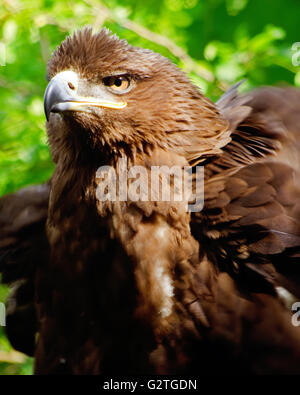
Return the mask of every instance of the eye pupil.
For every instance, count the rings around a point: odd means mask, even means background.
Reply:
[[[122,85],[122,78],[120,77],[118,78],[116,78],[114,82],[114,86],[115,85],[118,87]]]

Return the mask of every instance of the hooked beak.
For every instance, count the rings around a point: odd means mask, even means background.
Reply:
[[[127,102],[120,102],[116,101],[110,95],[103,91],[101,91],[101,98],[88,96],[88,97],[77,95],[78,87],[78,77],[76,73],[72,71],[64,71],[52,78],[46,89],[44,97],[44,109],[47,121],[49,120],[50,114],[52,112],[57,113],[69,111],[77,111],[90,112],[89,107],[98,107],[116,109],[121,109],[127,106]]]

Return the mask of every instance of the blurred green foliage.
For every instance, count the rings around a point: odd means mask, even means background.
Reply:
[[[55,48],[69,33],[86,24],[92,25],[96,29],[106,26],[122,38],[126,38],[131,44],[149,48],[162,53],[183,68],[206,95],[215,100],[230,85],[243,78],[248,78],[242,89],[249,89],[258,85],[283,83],[300,84],[300,68],[292,65],[292,44],[300,40],[298,24],[300,7],[299,0],[239,0],[86,0],[2,0],[0,7],[0,195],[14,191],[22,186],[42,182],[48,179],[53,170],[44,130],[43,95],[46,86],[45,71],[47,61]],[[11,356],[11,348],[4,334],[3,328],[0,328],[0,374],[32,374],[32,359],[25,359],[21,364],[19,356],[13,361],[5,361],[4,355]],[[7,287],[0,286],[0,303],[7,296]]]

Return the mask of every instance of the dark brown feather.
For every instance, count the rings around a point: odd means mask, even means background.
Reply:
[[[3,283],[9,284],[12,288],[7,303],[6,331],[11,344],[18,350],[34,356],[35,342],[35,336],[37,329],[35,300],[35,279],[37,267],[42,266],[48,259],[48,244],[45,232],[45,225],[47,217],[48,202],[50,189],[49,184],[24,188],[14,194],[6,195],[0,199],[0,268]]]

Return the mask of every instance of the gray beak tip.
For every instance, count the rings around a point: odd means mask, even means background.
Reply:
[[[55,111],[55,106],[61,104],[66,101],[71,99],[67,91],[64,82],[59,79],[53,78],[55,79],[51,80],[46,89],[44,97],[44,109],[47,122],[48,120],[49,122],[50,114],[51,112],[58,112],[59,108]]]

